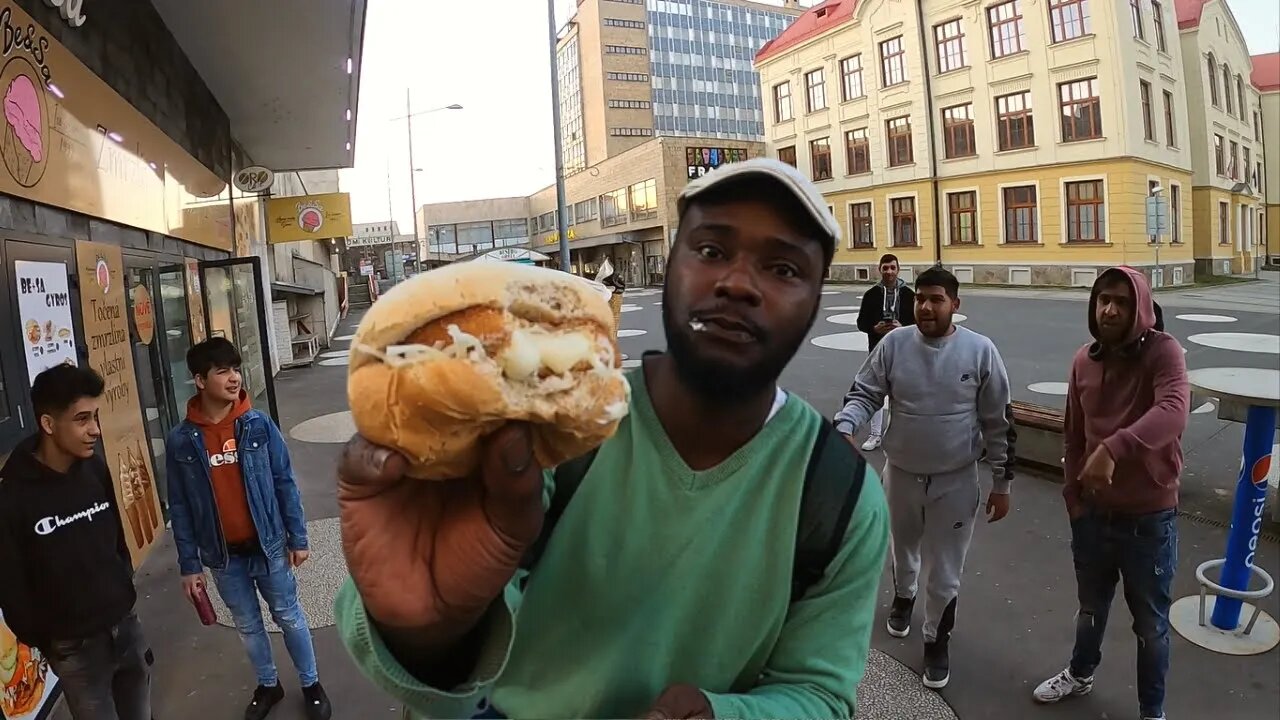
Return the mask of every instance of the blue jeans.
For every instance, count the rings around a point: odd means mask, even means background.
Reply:
[[[266,602],[274,621],[283,631],[285,643],[304,688],[314,684],[319,680],[312,637],[299,599],[295,577],[286,557],[274,560],[260,554],[251,556],[231,555],[225,569],[211,571],[219,593],[228,607],[255,671],[259,686],[274,686],[278,684],[278,672],[272,656],[271,644],[265,629],[258,599],[259,592]]]
[[[1086,510],[1085,514],[1072,522],[1072,549],[1078,588],[1079,609],[1075,643],[1069,670],[1078,678],[1092,677],[1101,660],[1101,645],[1117,582],[1122,579],[1124,597],[1134,619],[1133,630],[1137,638],[1137,684],[1141,716],[1162,718],[1166,676],[1170,655],[1168,614],[1171,603],[1171,585],[1177,562],[1176,510],[1167,510],[1145,515],[1122,517]]]

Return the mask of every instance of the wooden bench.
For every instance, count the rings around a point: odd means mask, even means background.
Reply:
[[[1058,475],[1062,474],[1064,449],[1063,442],[1064,412],[1058,409],[1015,400],[1012,404],[1012,411],[1017,434],[1015,451],[1017,463],[1046,471]]]

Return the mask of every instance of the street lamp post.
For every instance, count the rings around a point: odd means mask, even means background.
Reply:
[[[560,265],[560,269],[565,272],[570,272],[568,225],[562,144],[560,109],[560,93],[558,73],[558,34],[555,22],[555,0],[548,0],[548,20],[549,34],[554,146],[556,175],[556,187]]]
[[[414,151],[412,131],[412,117],[428,114],[444,110],[462,110],[463,106],[456,103],[449,105],[430,109],[413,113],[411,107],[411,90],[406,87],[406,114],[403,118],[406,122],[408,141],[408,160],[410,183],[411,202],[413,215],[413,238],[415,254],[415,272],[421,272],[421,244],[422,240],[419,236],[416,196],[416,180],[415,173],[419,171],[414,162]],[[395,244],[393,236],[393,256],[395,253]],[[399,257],[398,262],[403,266],[403,259]],[[393,118],[397,120],[402,118]]]

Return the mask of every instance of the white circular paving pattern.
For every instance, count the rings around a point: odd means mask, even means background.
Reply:
[[[336,341],[349,341],[354,339],[355,335],[353,334],[344,334],[346,335],[337,336],[333,338]]]
[[[829,290],[827,291],[823,291],[820,293],[824,296],[832,296],[841,294],[841,291],[833,290]]]
[[[1234,351],[1280,355],[1280,335],[1253,333],[1205,333],[1188,336],[1189,341],[1203,346]]]
[[[635,329],[622,329],[618,331],[617,336],[620,338],[633,337],[647,334],[647,330]]]
[[[319,357],[323,358],[340,357],[346,357],[350,355],[350,350],[336,350],[334,351],[328,351],[320,353]]]
[[[857,306],[834,306],[830,307],[822,308],[827,311],[858,311],[861,309]]]
[[[1034,392],[1042,394],[1063,396],[1067,395],[1068,388],[1068,384],[1064,382],[1037,382],[1028,385],[1028,389]]]
[[[957,715],[938,692],[924,688],[917,672],[880,650],[872,649],[868,655],[864,678],[860,684],[858,694],[857,720],[957,720]]]
[[[1208,323],[1228,323],[1237,322],[1237,318],[1231,316],[1212,314],[1180,314],[1175,316],[1178,319],[1191,322]]]
[[[348,574],[342,547],[339,518],[327,518],[307,523],[308,544],[310,548],[309,559],[295,571],[300,601],[311,629],[325,628],[334,625],[333,600]],[[236,627],[231,613],[219,595],[211,573],[206,573],[208,595],[216,613],[218,624],[227,627]],[[260,611],[267,631],[273,633],[282,632],[271,616],[268,606],[259,596]]]
[[[349,354],[343,354],[342,356],[329,358],[320,360],[318,364],[322,366],[348,366],[350,362],[350,358]]]
[[[619,310],[623,313],[632,312],[642,310],[641,306],[633,304],[623,304]]]
[[[847,332],[821,336],[814,338],[810,341],[813,345],[827,349],[857,352],[868,352],[868,340],[867,335],[861,332]]]
[[[856,326],[857,318],[857,313],[841,313],[826,318],[827,322],[845,325]]]
[[[1191,411],[1192,414],[1202,414],[1214,412],[1216,406],[1211,402],[1206,402]]]
[[[957,312],[952,314],[952,323],[958,323],[963,322],[967,320],[968,316],[961,313]]]
[[[640,359],[627,359],[622,361],[621,366],[622,368],[627,369],[636,368],[641,366],[642,362]]]
[[[292,427],[289,431],[289,435],[295,439],[303,442],[323,444],[342,444],[347,442],[356,431],[351,411],[341,411],[334,413],[323,415],[306,420]]]

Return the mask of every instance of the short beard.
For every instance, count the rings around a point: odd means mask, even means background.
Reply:
[[[667,349],[673,360],[677,374],[683,385],[701,399],[710,403],[734,405],[751,400],[774,385],[807,336],[820,308],[820,302],[816,303],[809,319],[802,332],[794,336],[777,337],[773,340],[774,350],[759,363],[748,368],[726,367],[701,356],[695,348],[692,336],[694,332],[687,323],[680,323],[673,317],[674,306],[669,297],[671,284],[664,286],[662,310]],[[769,339],[764,337],[761,342],[769,343]]]

